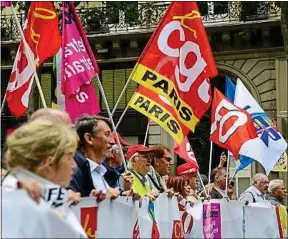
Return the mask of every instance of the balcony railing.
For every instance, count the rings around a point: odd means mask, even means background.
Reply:
[[[102,3],[103,6],[94,8],[83,8],[76,10],[88,35],[101,34],[126,33],[146,31],[153,31],[165,13],[169,5],[169,2],[115,2],[107,2]],[[280,15],[280,9],[279,2],[234,2],[197,2],[200,10],[201,15],[204,21],[204,25],[208,26],[212,26],[216,24],[230,24],[272,19],[277,19]],[[20,35],[15,22],[13,15],[1,15],[1,41],[18,40]],[[25,18],[25,13],[21,14],[18,14],[18,18],[23,28]]]

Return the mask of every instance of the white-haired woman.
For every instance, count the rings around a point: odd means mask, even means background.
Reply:
[[[275,180],[271,180],[268,187],[268,191],[269,193],[266,198],[272,205],[282,205],[285,197],[287,193],[285,188],[283,180],[277,179],[273,179]]]

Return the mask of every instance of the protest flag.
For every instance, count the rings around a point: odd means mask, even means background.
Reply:
[[[159,125],[176,140],[176,142],[180,144],[185,136],[191,131],[178,119],[176,114],[173,108],[169,102],[162,98],[162,96],[157,94],[150,90],[140,85],[127,105],[143,114],[151,120]]]
[[[65,107],[67,112],[70,116],[73,123],[80,116],[85,113],[86,114],[95,115],[99,113],[100,109],[96,94],[92,80],[97,74],[99,70],[93,53],[91,49],[83,27],[72,2],[63,2],[64,6],[63,14],[64,16],[62,38],[62,47],[63,51],[62,56],[62,72],[61,76],[62,92],[65,96]]]
[[[274,121],[273,122],[260,106],[244,85],[239,78],[237,82],[235,94],[235,105],[247,111],[251,117],[254,123],[258,137],[248,142],[245,147],[241,148],[240,154],[255,160],[259,162],[264,168],[267,175],[268,175],[287,148],[287,143],[278,130]]]
[[[202,21],[196,2],[172,2],[163,18],[152,36],[131,74],[130,78],[151,91],[163,96],[166,101],[170,103],[176,114],[177,120],[193,131],[199,120],[209,107],[211,102],[210,86],[209,77],[213,77],[217,75],[217,70]]]
[[[34,75],[38,81],[35,71],[46,59],[58,52],[61,44],[61,38],[58,26],[58,18],[54,6],[52,2],[31,2],[31,5],[29,9],[28,14],[23,31],[22,39],[19,46],[13,66],[6,92],[6,98],[9,109],[15,117],[20,117],[26,112],[28,108],[30,92],[33,84]],[[46,106],[40,83],[36,82],[38,86],[43,105]],[[17,24],[20,29],[19,30],[22,34],[21,24]],[[19,23],[16,14],[14,14],[15,17],[16,22]],[[13,6],[11,6],[14,13],[15,13]]]
[[[234,104],[227,100],[221,92],[214,87],[214,94],[212,106],[211,117],[211,125],[210,140],[217,144],[221,147],[231,151],[233,155],[237,160],[240,150],[248,141],[257,137],[256,131],[251,118],[248,113],[244,110],[237,107]]]
[[[194,168],[198,169],[199,172],[199,166],[196,159],[195,155],[189,141],[187,137],[185,137],[181,144],[176,144],[178,143],[174,141],[174,152],[179,155],[179,157],[183,159],[187,162],[192,163],[194,166]]]

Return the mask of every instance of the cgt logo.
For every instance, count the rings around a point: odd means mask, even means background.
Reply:
[[[98,207],[87,207],[85,208],[81,208],[80,216],[81,222],[82,227],[83,225],[84,230],[89,238],[96,238],[97,226]]]

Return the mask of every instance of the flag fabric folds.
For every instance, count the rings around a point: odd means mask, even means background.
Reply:
[[[175,114],[175,119],[193,132],[199,120],[209,107],[211,103],[211,94],[209,77],[213,77],[218,74],[207,37],[198,8],[196,2],[172,2],[167,11],[144,50],[131,74],[130,78],[155,93],[162,96],[162,101],[169,102]],[[182,134],[182,141],[185,134]]]
[[[194,166],[194,168],[199,170],[199,166],[196,159],[195,155],[187,137],[185,137],[181,144],[177,144],[174,140],[174,152],[179,155],[179,157],[183,159],[188,163],[192,163]]]
[[[248,113],[244,110],[237,107],[234,104],[227,100],[221,92],[214,87],[214,96],[212,105],[211,118],[211,125],[210,140],[218,145],[223,148],[230,150],[235,158],[238,158],[240,149],[245,146],[248,141],[257,137],[256,131],[251,118]]]
[[[72,2],[64,2],[64,11],[65,21],[63,21],[62,47],[63,51],[62,58],[62,72],[61,76],[62,92],[65,96],[65,107],[71,118],[74,123],[76,119],[83,114],[87,114],[94,115],[100,112],[99,104],[97,99],[96,94],[92,80],[96,75],[99,70],[93,53],[91,49],[86,35]]]
[[[264,111],[243,84],[239,78],[237,82],[235,94],[235,105],[247,111],[251,116],[253,120],[256,130],[258,137],[246,143],[245,147],[241,148],[240,154],[251,158],[258,161],[264,168],[267,175],[268,175],[287,148],[287,143],[278,130],[275,124]]]
[[[234,83],[232,81],[228,76],[226,76],[225,89],[225,95],[227,99],[234,103],[235,93],[236,87]],[[254,160],[246,156],[240,155],[239,157],[239,161],[240,163],[235,172],[235,174],[239,171],[245,168],[253,162],[254,162]],[[228,153],[230,153],[229,151]]]
[[[28,48],[24,47],[23,38],[20,43],[13,66],[6,92],[6,98],[9,109],[16,118],[20,117],[26,112],[28,108],[30,92],[33,84],[34,74],[33,68],[39,67],[47,58],[52,56],[57,53],[61,45],[61,37],[58,25],[58,18],[54,6],[52,2],[31,2],[31,5],[27,17],[23,31]],[[34,67],[29,64],[27,56],[29,51],[30,53]]]

